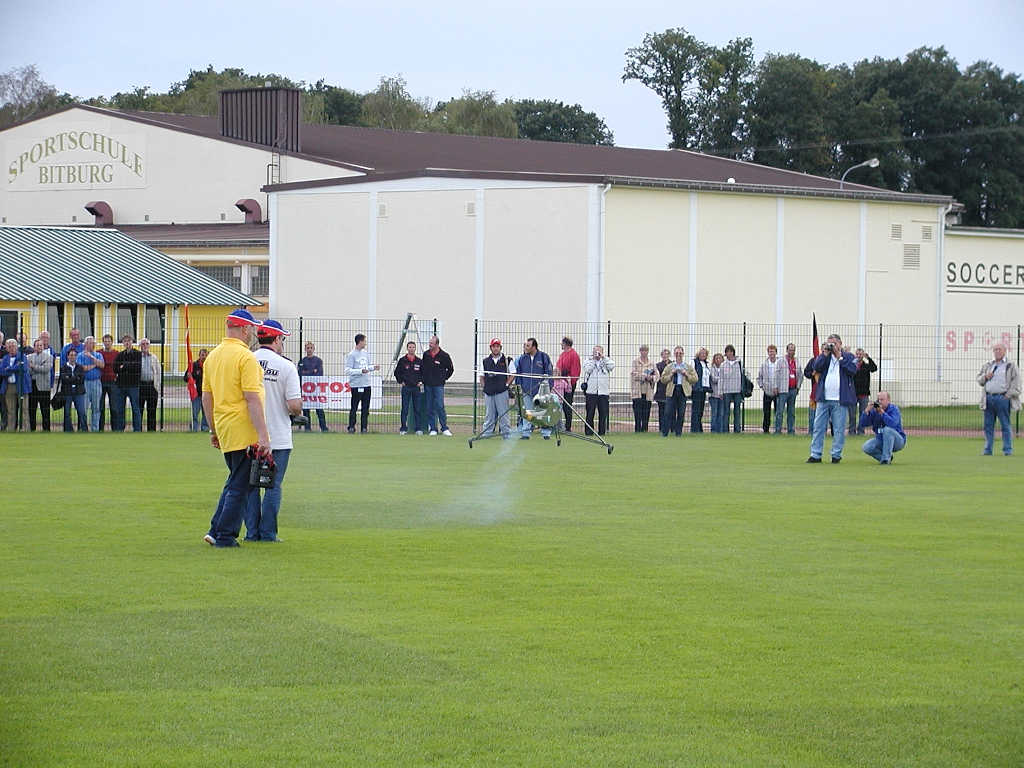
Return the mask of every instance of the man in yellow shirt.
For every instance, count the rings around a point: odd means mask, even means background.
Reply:
[[[247,454],[249,446],[256,444],[261,451],[270,453],[270,440],[264,414],[263,370],[250,350],[253,331],[259,324],[246,309],[238,309],[227,315],[225,338],[208,356],[204,365],[202,404],[210,430],[212,446],[221,450],[228,468],[228,476],[204,541],[217,547],[237,547],[243,512],[250,488],[249,483],[251,460]]]

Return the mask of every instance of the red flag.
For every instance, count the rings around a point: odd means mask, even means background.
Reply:
[[[185,329],[185,339],[187,359],[187,365],[186,378],[190,399],[193,400],[198,396],[198,392],[195,381],[192,374],[193,368],[193,357],[190,340],[189,309],[188,303],[184,305]]]
[[[812,313],[812,344],[813,354],[815,358],[820,354],[820,345],[815,313]],[[813,383],[810,395],[810,403],[812,407],[816,404],[815,395],[814,391],[818,380],[818,374],[815,373],[812,381]]]

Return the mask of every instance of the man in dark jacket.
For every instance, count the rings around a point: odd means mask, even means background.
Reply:
[[[78,415],[78,432],[88,432],[88,422],[86,412],[85,369],[77,362],[77,351],[73,348],[67,351],[66,361],[60,368],[60,391],[65,400],[63,427],[65,432],[74,431],[72,427],[72,407],[76,408]]]
[[[525,352],[515,361],[515,371],[518,375],[516,382],[522,391],[524,403],[530,402],[537,393],[544,376],[551,376],[554,372],[552,363],[547,353],[539,350],[537,340],[531,337],[526,340],[523,348]],[[528,439],[533,429],[533,423],[523,418],[520,423],[521,439]],[[552,431],[544,426],[540,431],[546,440]],[[547,378],[549,386],[553,383]]]
[[[440,348],[438,336],[431,336],[428,345],[428,349],[422,360],[422,376],[426,400],[426,422],[431,435],[438,435],[438,426],[442,435],[453,436],[447,425],[447,417],[444,402],[444,384],[454,373],[453,363],[449,355]]]
[[[856,363],[853,355],[843,351],[841,338],[836,334],[832,334],[828,338],[821,352],[809,366],[819,377],[815,385],[814,396],[816,405],[810,453],[807,463],[821,463],[826,429],[830,421],[833,427],[831,458],[833,465],[841,462],[846,433],[846,421],[849,407],[857,404],[853,386],[853,375],[856,371]]]
[[[315,355],[315,345],[310,340],[304,344],[305,356],[301,358],[297,366],[300,382],[306,377],[322,377],[324,373],[324,367],[322,359]],[[318,408],[316,412],[321,432],[329,432],[326,422],[324,409]],[[311,422],[309,418],[309,409],[304,409],[302,413],[306,418],[305,431],[311,431]]]
[[[870,375],[878,370],[877,366],[873,360],[868,356],[863,348],[857,348],[855,355],[858,369],[854,375],[854,385],[857,402],[856,407],[850,410],[849,419],[849,434],[865,434],[864,425],[859,424],[858,419],[865,411],[870,399]]]
[[[415,434],[420,435],[424,434],[426,421],[423,400],[424,396],[422,366],[422,359],[416,355],[416,343],[409,341],[407,345],[407,353],[397,361],[394,376],[401,385],[401,395],[400,436],[408,433],[408,418],[411,412],[414,422]]]
[[[140,350],[134,348],[134,338],[127,333],[122,339],[123,349],[114,360],[115,384],[111,389],[112,399],[112,431],[125,431],[125,397],[130,401],[132,409],[133,431],[142,432],[142,417],[140,405],[140,382],[142,358]]]

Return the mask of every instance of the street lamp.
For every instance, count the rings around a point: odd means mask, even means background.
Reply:
[[[847,169],[842,175],[840,182],[840,189],[842,190],[846,176],[853,170],[863,167],[869,167],[874,168],[878,167],[880,163],[878,158],[875,157],[855,165]]]

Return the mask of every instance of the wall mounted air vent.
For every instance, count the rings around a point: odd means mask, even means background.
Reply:
[[[902,240],[902,224],[891,224],[891,234],[890,236],[892,240]]]
[[[919,244],[904,244],[903,249],[903,269],[919,270],[921,263],[921,249]]]

